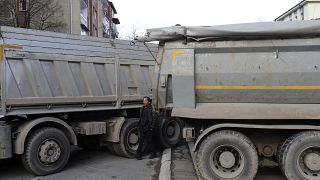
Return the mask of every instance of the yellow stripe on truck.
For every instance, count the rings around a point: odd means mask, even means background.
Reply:
[[[195,89],[205,89],[222,90],[320,90],[320,86],[249,86],[245,85],[237,86],[214,86],[202,85],[199,85],[195,86]]]
[[[4,52],[5,48],[12,49],[23,49],[23,47],[21,46],[12,45],[0,44],[0,59],[1,61],[4,60]]]
[[[175,57],[180,54],[184,54],[186,52],[183,50],[173,50],[172,53],[172,62],[176,62],[177,58]]]

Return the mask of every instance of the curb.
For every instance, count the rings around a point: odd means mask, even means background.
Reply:
[[[169,149],[165,149],[162,154],[161,162],[161,166],[159,176],[159,180],[171,180],[171,148],[167,148]]]
[[[198,179],[199,180],[203,180],[200,175],[199,170],[197,166],[197,164],[195,158],[196,158],[195,156],[195,152],[193,151],[194,143],[193,141],[189,141],[191,142],[187,142],[189,148],[189,152],[190,152],[194,167],[195,168]]]

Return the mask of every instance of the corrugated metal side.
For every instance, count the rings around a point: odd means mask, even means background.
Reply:
[[[243,41],[235,46],[233,41],[226,42],[225,47],[205,48],[196,48],[195,53],[196,95],[198,103],[265,103],[288,104],[305,104],[320,103],[320,64],[319,60],[320,54],[320,38],[315,38],[311,39],[279,40]],[[297,41],[301,41],[299,45]]]
[[[157,55],[158,46],[153,44],[148,44],[149,50],[145,45],[141,43],[131,46],[129,41],[118,40],[74,35],[6,27],[1,27],[1,34],[3,38],[3,44],[8,45],[22,46],[21,50],[7,48],[5,51],[5,59],[3,66],[2,77],[1,99],[3,108],[2,113],[7,115],[14,114],[27,114],[60,112],[81,111],[88,111],[139,107],[143,96],[147,95],[151,95],[151,81],[153,77],[153,73],[155,61],[153,56]]]
[[[158,102],[160,108],[172,108],[172,116],[200,119],[319,119],[320,115],[320,38],[316,38],[286,39],[222,41],[190,42],[186,44],[182,41],[166,42],[164,47],[163,60],[161,65],[160,76],[163,79],[172,77],[172,81],[166,81],[173,84],[165,86],[159,85],[159,98],[167,100]],[[190,82],[190,77],[194,77],[194,86]],[[193,107],[191,105],[193,96],[195,99],[195,103]],[[195,92],[190,91],[190,88],[194,88]]]

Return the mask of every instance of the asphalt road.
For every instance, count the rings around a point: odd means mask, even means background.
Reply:
[[[154,180],[158,179],[160,167],[160,158],[158,158],[151,160],[146,157],[140,161],[115,156],[111,154],[106,150],[94,151],[88,151],[76,148],[72,153],[68,164],[64,171],[59,173],[43,177],[36,177],[27,172],[22,165],[20,158],[16,157],[16,158],[4,161],[0,161],[0,180],[62,180],[66,179],[71,180],[86,180],[90,179],[99,180]],[[173,148],[172,153],[173,160],[172,167],[172,179],[175,180],[198,180],[197,179],[190,154],[186,145],[182,145],[181,147]],[[260,168],[256,180],[285,180],[280,171],[279,168]]]
[[[106,150],[96,151],[89,151],[78,149],[72,152],[69,162],[65,170],[59,173],[43,177],[37,177],[32,175],[25,170],[21,162],[20,158],[16,158],[0,162],[0,180],[66,180],[64,179],[71,180],[128,180],[154,180],[158,179],[160,167],[160,158],[158,158],[151,160],[146,157],[140,161],[133,159],[129,159],[115,156],[111,154]]]

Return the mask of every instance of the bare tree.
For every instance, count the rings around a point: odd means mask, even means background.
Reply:
[[[134,40],[137,36],[141,36],[142,34],[143,33],[139,33],[139,31],[137,27],[136,26],[132,26],[131,30],[130,30],[124,38],[125,39],[130,40]]]
[[[15,0],[0,0],[0,25],[12,26],[17,27],[19,26],[18,21],[17,8],[17,4]]]
[[[30,0],[30,4],[28,10],[28,16],[27,27],[30,28],[38,29],[43,30],[49,30],[56,31],[65,26],[65,24],[61,20],[63,17],[63,10],[61,5],[57,1],[53,0]]]
[[[19,22],[25,22],[24,25],[25,28],[29,28],[41,30],[58,31],[62,29],[67,25],[62,21],[63,17],[63,11],[62,7],[57,0],[26,0],[27,2],[26,10],[23,15],[18,14],[17,2],[18,0],[0,0],[0,5],[1,9],[0,10],[8,16],[6,17],[0,15],[0,24],[12,26],[19,27]]]

